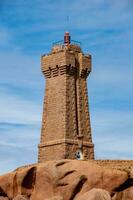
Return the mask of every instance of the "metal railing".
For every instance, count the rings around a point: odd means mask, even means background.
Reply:
[[[65,45],[64,41],[62,40],[55,42],[52,44],[53,47],[59,45]],[[74,45],[81,46],[81,42],[75,40],[71,40],[70,44]]]

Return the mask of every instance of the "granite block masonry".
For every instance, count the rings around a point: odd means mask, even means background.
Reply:
[[[92,142],[90,119],[88,103],[87,82],[87,78],[91,70],[91,55],[85,55],[82,51],[80,45],[72,41],[68,32],[66,32],[64,38],[64,42],[61,42],[54,44],[50,53],[42,56],[41,61],[41,68],[46,80],[45,91],[44,104],[42,120],[42,124],[40,144],[38,146],[39,149],[38,154],[38,162],[43,162],[47,160],[70,159],[94,159],[94,146]]]

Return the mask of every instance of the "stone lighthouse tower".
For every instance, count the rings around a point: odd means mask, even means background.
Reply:
[[[42,122],[41,137],[39,146],[38,161],[42,162],[46,160],[69,159],[94,159],[94,146],[92,142],[90,119],[88,105],[87,82],[87,78],[91,70],[91,55],[85,55],[82,51],[79,43],[72,41],[68,32],[66,32],[64,36],[64,41],[59,42],[54,44],[50,53],[42,56],[41,64],[41,68],[46,80],[43,115]]]

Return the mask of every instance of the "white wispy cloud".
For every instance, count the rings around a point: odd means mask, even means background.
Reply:
[[[4,172],[12,170],[20,165],[20,166],[26,164],[30,163],[37,162],[37,150],[38,152],[37,146],[39,142],[40,137],[41,123],[41,116],[42,110],[41,106],[37,104],[34,100],[27,100],[18,96],[18,95],[5,94],[1,94],[0,103],[0,161],[1,159],[0,168],[0,173],[4,173]],[[8,165],[6,165],[7,161],[8,159]]]
[[[133,159],[132,150],[132,145],[133,141],[132,137],[133,131],[133,115],[132,111],[126,110],[107,110],[109,109],[100,110],[96,109],[95,111],[94,109],[91,115],[92,125],[93,136],[96,149],[96,158],[100,158],[121,159]]]
[[[6,122],[10,122],[14,123],[18,122],[19,123],[23,123],[34,124],[39,122],[40,120],[40,115],[41,107],[40,105],[36,105],[36,103],[33,98],[31,101],[30,101],[19,98],[20,97],[11,96],[4,94],[2,95],[1,93],[0,104],[0,121]]]
[[[1,162],[0,165],[0,173],[2,173],[13,169],[20,165],[22,165],[37,161],[37,146],[39,142],[40,137],[41,123],[41,116],[42,110],[41,106],[37,104],[34,100],[27,100],[18,96],[18,95],[5,94],[1,94],[0,103],[0,158]],[[10,161],[7,166],[4,167],[8,159]]]

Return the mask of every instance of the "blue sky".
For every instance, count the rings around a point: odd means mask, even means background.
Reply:
[[[53,42],[63,39],[64,31],[70,31],[72,38],[81,42],[83,51],[92,55],[93,70],[88,80],[88,88],[93,140],[95,144],[95,154],[97,159],[133,159],[133,63],[133,4],[132,0],[64,0],[0,0],[0,96],[0,173],[4,173],[13,169],[21,165],[32,163],[37,161],[37,146],[39,142],[41,123],[44,89],[45,81],[40,69],[40,58],[42,54],[49,52]],[[66,21],[68,15],[69,17],[69,22]]]

